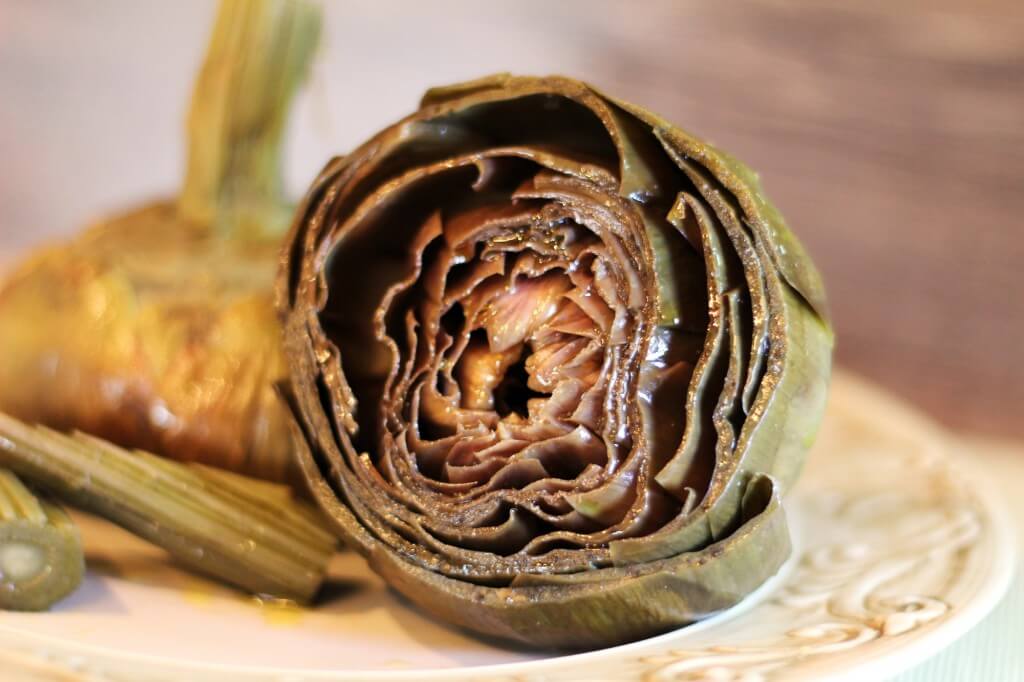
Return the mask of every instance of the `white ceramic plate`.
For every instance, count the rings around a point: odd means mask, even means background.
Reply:
[[[919,662],[971,628],[995,605],[1008,584],[1013,562],[1010,527],[991,487],[951,452],[941,431],[898,402],[846,374],[835,377],[827,420],[800,484],[787,503],[799,550],[781,575],[735,609],[700,624],[639,643],[581,655],[555,656],[506,648],[474,638],[426,618],[394,595],[352,553],[341,554],[333,569],[328,603],[311,611],[254,602],[214,584],[176,570],[159,551],[100,521],[81,518],[90,568],[84,587],[52,612],[43,614],[0,613],[0,670],[4,679],[117,681],[222,680],[292,682],[365,679],[639,680],[757,680],[882,679]]]

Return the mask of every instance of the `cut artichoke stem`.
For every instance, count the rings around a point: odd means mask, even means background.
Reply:
[[[303,535],[305,539],[315,543],[333,544],[337,542],[335,537],[327,528],[327,523],[321,511],[309,505],[295,502],[293,490],[289,486],[254,479],[227,471],[199,464],[191,464],[190,468],[214,486],[220,486],[225,494],[243,497],[243,503],[254,503],[263,508],[270,508],[293,533]]]
[[[81,582],[84,571],[84,558],[78,531],[64,510],[58,506],[33,494],[12,471],[0,468],[0,609],[39,611],[47,609],[75,590]]]
[[[307,602],[315,596],[337,542],[324,530],[314,527],[310,510],[300,511],[303,502],[261,497],[262,483],[256,484],[255,492],[240,494],[244,486],[238,479],[228,486],[191,468],[144,452],[129,452],[100,439],[82,434],[68,436],[40,427],[31,427],[0,413],[0,463],[73,504],[104,517],[167,550],[178,561],[198,571],[255,594]]]
[[[226,470],[195,462],[190,462],[188,466],[201,476],[225,487],[241,491],[250,496],[254,496],[267,502],[282,503],[292,498],[293,494],[291,489],[287,485],[252,478]]]

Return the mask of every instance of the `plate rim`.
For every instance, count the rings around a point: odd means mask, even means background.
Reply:
[[[892,676],[915,666],[971,630],[997,605],[1011,585],[1017,561],[1016,539],[1011,516],[1002,495],[987,473],[957,450],[958,438],[910,405],[861,378],[840,370],[834,379],[850,394],[861,394],[858,402],[870,401],[871,411],[884,417],[876,426],[910,434],[940,458],[945,466],[962,481],[985,520],[990,561],[987,571],[966,602],[956,608],[956,618],[940,618],[917,629],[914,637],[897,646],[889,647],[838,671],[814,670],[830,657],[826,656],[797,672],[793,679],[825,679],[843,682]],[[548,674],[558,674],[560,669],[584,666],[592,669],[606,659],[633,659],[648,651],[652,653],[677,639],[734,619],[769,598],[791,574],[801,553],[797,545],[790,559],[779,573],[737,606],[704,621],[648,639],[596,651],[553,656],[539,660],[428,669],[297,669],[181,660],[149,654],[120,652],[105,646],[77,642],[64,637],[26,632],[21,628],[0,622],[0,632],[44,646],[60,647],[67,664],[61,668],[53,655],[43,656],[65,673],[89,663],[83,657],[93,657],[113,666],[144,666],[143,674],[201,676],[216,679],[342,681],[353,680],[420,680],[482,678],[543,678]],[[804,542],[799,514],[792,514],[795,543]]]

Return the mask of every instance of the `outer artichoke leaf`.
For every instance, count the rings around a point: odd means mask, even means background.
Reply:
[[[733,606],[781,567],[790,551],[787,523],[774,487],[769,503],[727,539],[701,550],[626,568],[605,569],[565,575],[539,577],[522,573],[510,587],[489,588],[452,580],[414,566],[381,549],[371,550],[370,565],[410,600],[447,621],[505,638],[530,643],[542,641],[555,648],[578,649],[606,646],[653,635]]]

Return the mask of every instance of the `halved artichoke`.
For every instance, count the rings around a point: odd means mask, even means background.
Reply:
[[[327,166],[301,206],[289,239],[278,288],[301,465],[319,501],[345,537],[397,591],[441,618],[479,632],[542,647],[589,648],[630,641],[694,621],[737,603],[779,569],[791,550],[780,499],[796,478],[823,412],[833,344],[820,277],[749,169],[727,155],[640,108],[614,99],[577,80],[500,75],[427,92],[418,111]]]

